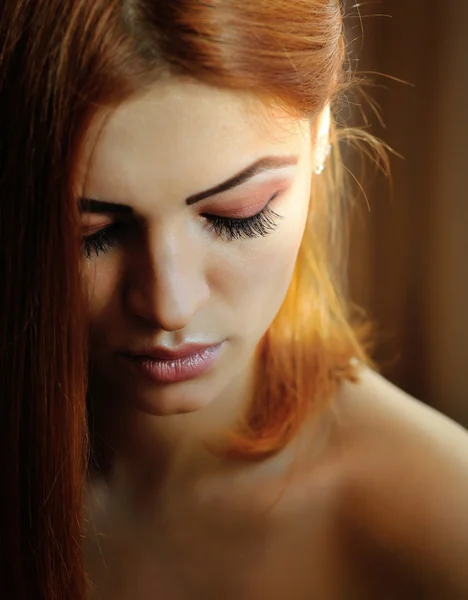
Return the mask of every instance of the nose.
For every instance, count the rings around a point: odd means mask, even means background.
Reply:
[[[130,312],[154,326],[166,331],[176,331],[184,329],[210,296],[209,286],[205,276],[202,253],[196,251],[193,244],[178,240],[174,235],[158,236],[154,235],[144,252],[134,257],[130,265],[125,294],[125,302]]]

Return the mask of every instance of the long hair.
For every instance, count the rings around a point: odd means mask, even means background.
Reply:
[[[108,109],[153,84],[162,74],[188,77],[217,87],[248,91],[267,101],[278,103],[296,115],[314,120],[327,103],[337,101],[346,83],[342,17],[339,0],[204,0],[1,0],[0,13],[0,419],[5,502],[0,533],[0,596],[18,599],[82,599],[86,591],[81,552],[81,505],[87,458],[85,314],[80,279],[80,245],[77,209],[73,191],[77,161],[87,128],[98,111]],[[357,329],[351,324],[340,281],[343,268],[339,220],[343,210],[339,127],[332,125],[332,156],[326,173],[312,182],[312,207],[291,285],[284,303],[259,348],[258,383],[252,409],[230,438],[225,454],[255,461],[280,449],[294,436],[308,412],[324,407],[344,377],[354,378],[352,358],[367,360]]]

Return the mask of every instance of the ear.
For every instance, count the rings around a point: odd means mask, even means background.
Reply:
[[[329,104],[327,104],[318,117],[316,127],[316,132],[314,154],[315,174],[321,174],[324,170],[326,161],[330,153],[331,148],[330,143],[331,108]]]

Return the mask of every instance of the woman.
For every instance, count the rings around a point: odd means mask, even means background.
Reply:
[[[1,537],[3,598],[208,599],[468,598],[468,436],[462,428],[393,387],[372,370],[364,348],[365,330],[353,324],[339,289],[342,235],[338,227],[342,173],[338,144],[346,131],[335,124],[336,102],[346,85],[341,10],[336,0],[215,1],[97,0],[3,0],[0,11],[1,246],[2,250],[1,341],[3,455],[7,490]]]

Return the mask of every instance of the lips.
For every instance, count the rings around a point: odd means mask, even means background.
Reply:
[[[143,377],[147,380],[160,384],[178,383],[196,378],[211,370],[217,361],[222,351],[223,343],[214,345],[185,345],[176,349],[161,347],[155,347],[141,351],[121,353],[120,359],[126,367],[130,368],[133,373]]]
[[[122,354],[131,358],[141,359],[164,360],[172,360],[183,359],[203,352],[218,345],[217,343],[203,345],[199,344],[189,344],[176,348],[172,348],[160,346],[134,351],[121,352]]]

